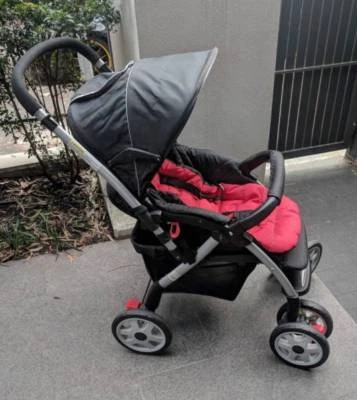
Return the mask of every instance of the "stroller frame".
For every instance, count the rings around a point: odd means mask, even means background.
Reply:
[[[238,233],[246,249],[265,265],[281,286],[287,298],[286,313],[286,322],[294,322],[298,320],[301,301],[298,292],[276,262],[258,245],[253,240],[246,231],[263,219],[280,203],[284,185],[284,162],[280,153],[273,151],[264,151],[246,160],[246,173],[263,163],[269,161],[272,165],[268,200],[244,220],[227,225],[216,230],[197,250],[195,259],[189,261],[161,225],[160,220],[143,205],[106,166],[82,146],[71,134],[58,124],[37,100],[31,95],[26,86],[24,76],[26,70],[37,58],[52,50],[63,48],[74,50],[86,57],[100,72],[112,72],[92,49],[79,41],[69,38],[58,38],[45,41],[33,47],[18,62],[14,70],[12,82],[14,92],[25,109],[34,116],[47,128],[54,133],[72,150],[113,187],[130,208],[135,216],[147,229],[151,231],[179,265],[156,282],[151,282],[142,302],[143,309],[153,312],[157,309],[163,293],[175,282],[190,271],[210,254],[219,245],[223,238],[231,238]],[[311,263],[309,259],[303,279],[303,286],[308,287],[310,283],[311,271]],[[187,223],[193,222],[187,217]]]
[[[111,171],[89,152],[68,132],[64,129],[41,107],[33,114],[39,121],[58,136],[63,142],[89,165],[94,170],[99,174],[111,185],[133,210],[133,211],[141,221],[158,239],[166,248],[175,259],[180,259],[181,257],[176,245],[165,233],[161,226],[156,224],[148,211],[131,193]],[[144,301],[144,304],[148,310],[153,311],[157,308],[164,290],[191,270],[205,258],[217,247],[220,242],[211,236],[198,248],[195,262],[191,263],[187,263],[183,262],[156,283],[153,282]],[[299,307],[299,296],[289,280],[275,262],[270,258],[268,254],[255,243],[249,241],[246,248],[260,260],[269,270],[274,276],[279,283],[286,294],[289,307],[288,320],[292,321],[296,320]],[[233,232],[228,229],[228,235],[232,236]]]

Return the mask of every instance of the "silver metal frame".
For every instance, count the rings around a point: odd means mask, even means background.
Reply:
[[[196,257],[195,262],[190,264],[188,263],[182,263],[169,273],[160,279],[158,283],[160,287],[165,288],[169,286],[195,267],[199,263],[217,247],[220,242],[212,237],[210,237],[198,248]]]
[[[58,124],[45,109],[40,108],[33,114],[37,119],[46,126],[46,122],[45,119],[50,117],[50,121],[55,124],[55,128],[51,129],[61,140],[93,169],[105,179],[120,195],[127,204],[133,209],[143,206],[137,199],[126,187],[112,172],[87,150],[67,131]],[[177,248],[176,244],[171,239],[162,244],[168,249],[168,251],[174,252]],[[157,236],[164,233],[163,228],[159,227],[153,232]],[[179,254],[174,256],[179,258]]]
[[[280,284],[286,294],[288,298],[299,298],[299,296],[289,280],[276,263],[255,243],[251,243],[245,247],[260,260],[269,270]]]
[[[166,288],[179,279],[188,272],[192,270],[196,266],[218,246],[219,242],[211,236],[198,248],[195,262],[190,264],[188,263],[182,263],[179,265],[169,273],[160,279],[158,283],[162,288]],[[262,264],[266,266],[279,283],[286,294],[288,298],[299,298],[299,295],[289,280],[277,264],[255,243],[251,243],[245,247],[262,262]]]

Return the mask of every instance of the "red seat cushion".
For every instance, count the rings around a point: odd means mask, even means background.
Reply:
[[[189,207],[196,207],[223,214],[233,218],[236,211],[253,211],[266,201],[268,192],[266,187],[257,183],[249,183],[241,185],[228,183],[208,184],[197,171],[185,166],[177,165],[169,160],[165,160],[160,169],[151,182],[155,189],[159,191],[174,194],[184,204]],[[270,215],[259,224],[248,231],[267,251],[275,253],[284,253],[296,246],[301,230],[301,219],[298,205],[288,197],[283,196],[281,203]]]

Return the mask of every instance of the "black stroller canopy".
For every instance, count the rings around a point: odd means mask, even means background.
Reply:
[[[172,55],[155,58],[143,59],[130,63],[123,71],[99,74],[80,88],[73,98],[68,111],[68,120],[73,136],[85,147],[111,169],[136,196],[140,197],[145,186],[159,167],[184,127],[190,115],[200,90],[216,58],[217,48],[206,51]]]

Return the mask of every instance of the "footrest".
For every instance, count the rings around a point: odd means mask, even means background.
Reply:
[[[125,308],[128,312],[128,310],[139,309],[141,305],[141,301],[139,299],[133,298],[131,298],[127,300],[125,304]]]

